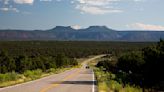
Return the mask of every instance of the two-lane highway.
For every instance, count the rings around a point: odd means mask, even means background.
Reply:
[[[101,57],[105,55],[97,55],[99,56],[95,56],[86,60],[82,63],[82,67],[80,68],[79,68],[68,70],[62,73],[56,74],[43,78],[30,82],[25,83],[12,86],[4,88],[0,88],[0,92],[95,92],[95,83],[94,74],[92,70],[93,69],[86,69],[85,67],[87,63],[91,61]]]

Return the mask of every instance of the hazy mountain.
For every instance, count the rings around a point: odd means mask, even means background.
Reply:
[[[73,27],[67,26],[68,27],[60,26],[55,26],[57,27],[47,30],[10,30],[0,30],[0,40],[72,40],[97,41],[157,41],[161,38],[164,38],[164,31],[138,31],[140,30],[133,31],[135,30],[127,31],[119,31],[107,28],[106,26],[91,26],[87,28],[83,29],[78,29],[78,30],[71,28]]]

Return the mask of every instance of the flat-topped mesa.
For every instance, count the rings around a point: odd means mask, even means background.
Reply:
[[[57,26],[52,29],[50,30],[53,31],[73,31],[74,29],[70,26]]]
[[[89,27],[84,30],[91,31],[101,31],[99,32],[104,31],[109,31],[107,32],[112,31],[116,31],[112,29],[107,28],[109,27],[103,26],[91,26]]]

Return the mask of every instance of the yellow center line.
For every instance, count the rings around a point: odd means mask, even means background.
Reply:
[[[60,85],[62,82],[67,80],[77,75],[81,70],[79,69],[80,70],[76,70],[76,72],[71,74],[72,75],[67,76],[58,83],[56,84],[52,84],[47,87],[46,87],[40,90],[42,91],[39,92],[45,92]]]

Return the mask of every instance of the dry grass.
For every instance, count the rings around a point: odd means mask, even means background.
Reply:
[[[13,79],[9,80],[5,80],[0,82],[0,88],[1,88],[14,85],[30,81],[42,78],[53,74],[57,74],[73,68],[77,67],[79,66],[73,66],[75,67],[68,68],[54,69],[50,69],[50,71],[46,72],[42,72],[39,70],[26,71],[26,75],[25,73],[23,74],[14,74],[14,76],[19,76],[17,78],[12,80]],[[7,74],[1,74],[1,76],[6,76],[6,75]],[[8,75],[7,75],[10,79],[10,77],[12,76]]]

